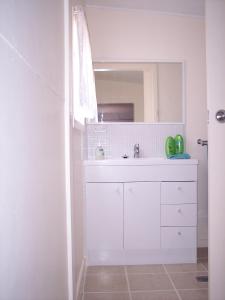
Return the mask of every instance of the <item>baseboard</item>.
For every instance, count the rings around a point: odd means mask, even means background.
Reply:
[[[202,211],[202,214],[198,216],[198,225],[197,234],[198,238],[197,239],[197,243],[198,247],[208,247],[208,218],[207,214],[205,215],[204,216]]]
[[[196,246],[192,248],[159,249],[139,250],[118,250],[100,251],[102,250],[97,251],[91,250],[93,251],[88,251],[87,264],[88,266],[99,265],[123,265],[156,264],[164,264],[187,263],[196,263],[197,259],[197,251]]]
[[[86,271],[86,266],[87,268],[86,261],[86,257],[83,257],[83,258],[80,269],[77,282],[76,291],[76,299],[78,299],[79,294],[83,292],[83,281]]]

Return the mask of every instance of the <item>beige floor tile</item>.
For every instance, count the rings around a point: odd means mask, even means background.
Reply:
[[[132,293],[132,300],[179,300],[175,292],[173,291],[153,291],[151,292],[138,292]]]
[[[193,272],[191,273],[170,273],[170,276],[173,281],[176,288],[177,289],[195,289],[206,288],[208,287],[208,283],[204,282],[198,282],[196,278],[196,276],[207,275],[209,274],[206,272]]]
[[[130,273],[154,273],[152,274],[159,273],[165,273],[165,271],[163,265],[129,265],[131,266],[126,266],[127,272]]]
[[[206,269],[208,270],[208,259],[205,259],[201,258],[203,259],[198,259],[199,262],[203,264]]]
[[[105,273],[120,274],[124,274],[125,272],[125,267],[123,266],[89,266],[87,269],[87,274],[94,274]]]
[[[189,264],[173,264],[165,265],[166,269],[169,273],[184,272],[192,272],[201,271],[205,271],[205,267],[200,263],[192,264],[193,263]]]
[[[85,292],[103,292],[124,291],[128,291],[128,288],[125,275],[119,274],[103,273],[99,273],[101,274],[91,275],[87,275],[86,277],[85,286],[84,288]]]
[[[208,290],[181,290],[183,291],[178,291],[182,299],[183,300],[208,300]]]
[[[128,274],[128,277],[130,286],[130,290],[136,291],[143,290],[141,291],[161,290],[168,290],[173,289],[172,285],[167,275],[165,274]]]
[[[129,294],[127,293],[88,293],[84,294],[84,300],[129,300]]]

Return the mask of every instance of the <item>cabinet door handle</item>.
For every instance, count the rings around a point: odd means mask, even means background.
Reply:
[[[134,190],[130,187],[129,186],[128,190],[131,194],[133,191]]]
[[[178,191],[182,191],[182,187],[180,186],[178,186],[177,189]]]
[[[116,190],[116,192],[119,196],[120,192],[120,189],[118,188]]]
[[[179,231],[178,230],[177,235],[181,236],[183,234]]]
[[[182,211],[181,208],[178,208],[177,211],[179,213],[183,212]]]

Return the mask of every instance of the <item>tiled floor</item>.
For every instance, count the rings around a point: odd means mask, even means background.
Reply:
[[[196,280],[196,276],[201,275],[208,275],[207,251],[204,249],[198,252],[198,264],[159,265],[127,266],[110,266],[88,267],[84,281],[83,288],[79,300],[208,300],[208,284],[204,282],[199,282]]]

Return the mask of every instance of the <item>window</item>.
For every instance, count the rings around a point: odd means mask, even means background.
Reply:
[[[97,120],[97,106],[94,77],[92,64],[91,49],[89,40],[89,36],[84,12],[81,7],[75,7],[73,10],[73,21],[72,34],[73,32],[72,40],[72,52],[73,86],[73,94],[71,106],[71,110],[73,117],[73,119],[83,124],[85,123],[85,119]]]

